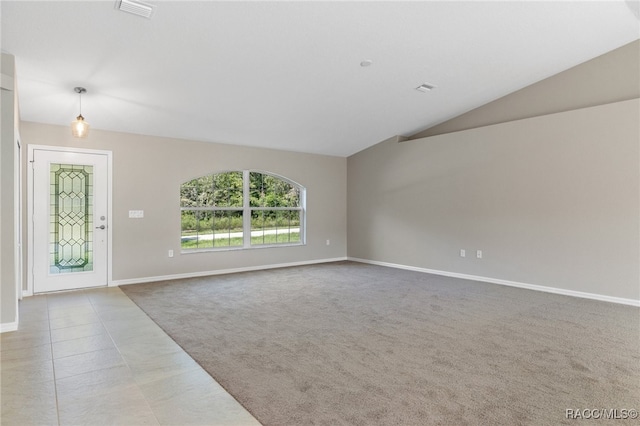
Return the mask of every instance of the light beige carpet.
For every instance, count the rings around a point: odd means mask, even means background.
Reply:
[[[325,264],[126,286],[121,289],[259,420],[266,425],[375,425],[488,424],[495,425],[576,423],[566,418],[566,409],[638,409],[640,404],[640,312],[638,308],[351,262]]]

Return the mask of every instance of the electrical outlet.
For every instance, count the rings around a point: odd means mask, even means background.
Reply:
[[[330,244],[330,239],[327,239],[326,241],[326,245],[329,246]]]
[[[168,250],[168,257],[170,258],[174,257],[174,251],[172,250]]]
[[[462,258],[466,257],[466,251],[465,249],[461,249],[460,252],[460,257],[464,257]]]
[[[476,255],[476,256],[478,259],[482,259],[483,258],[483,254],[482,250],[477,250]]]

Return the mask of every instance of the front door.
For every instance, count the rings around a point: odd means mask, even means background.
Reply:
[[[104,286],[108,284],[108,233],[107,229],[108,197],[108,158],[106,154],[34,149],[32,158],[33,172],[33,209],[32,213],[33,227],[33,292],[38,293],[92,287]]]

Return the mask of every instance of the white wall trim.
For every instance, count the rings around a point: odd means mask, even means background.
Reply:
[[[398,264],[370,260],[351,257],[346,258],[351,261],[414,271],[444,276],[496,284],[538,291],[595,300],[640,307],[640,300],[616,297],[565,289],[518,282],[494,278],[452,272],[429,269]]]
[[[336,258],[314,260],[286,263],[254,266],[237,268],[195,272],[151,277],[145,277],[129,279],[115,280],[111,282],[110,286],[114,286],[145,283],[159,281],[192,278],[207,276],[262,270],[296,266],[301,266],[314,264],[334,262],[347,260],[347,257],[340,257]]]
[[[18,321],[13,321],[15,322],[8,323],[4,323],[0,324],[0,333],[2,333],[14,331],[18,330]]]

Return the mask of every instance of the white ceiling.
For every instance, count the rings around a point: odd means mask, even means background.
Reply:
[[[72,91],[75,86],[85,86],[89,92],[83,96],[82,111],[91,128],[343,156],[348,156],[392,136],[412,134],[640,38],[637,1],[513,1],[335,2],[149,1],[156,6],[151,20],[115,10],[116,1],[36,2],[1,1],[2,50],[16,56],[21,119],[68,126],[78,113],[78,95]],[[438,88],[426,94],[413,89],[426,81]],[[370,67],[360,67],[361,60],[373,60]]]

